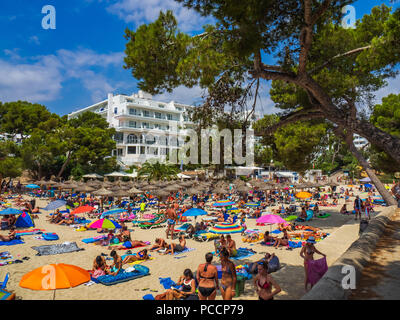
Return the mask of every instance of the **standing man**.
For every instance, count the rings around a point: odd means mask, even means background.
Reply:
[[[360,196],[357,196],[354,202],[354,207],[355,213],[356,215],[355,220],[357,220],[357,216],[359,216],[361,221],[362,204],[362,200],[358,197]]]
[[[169,205],[167,210],[166,211],[167,224],[166,237],[168,240],[168,234],[172,235],[171,236],[171,239],[174,239],[173,234],[174,236],[174,229],[177,219],[177,215],[175,210],[172,205]]]
[[[398,183],[397,181],[397,185],[396,183],[391,190],[396,199],[398,203],[398,208],[400,208],[400,180]]]

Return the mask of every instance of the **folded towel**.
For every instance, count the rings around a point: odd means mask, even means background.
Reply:
[[[24,244],[24,241],[15,239],[14,240],[8,241],[0,241],[0,246],[10,246],[20,244]]]

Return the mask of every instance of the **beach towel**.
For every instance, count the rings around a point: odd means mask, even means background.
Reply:
[[[281,231],[277,229],[270,232],[270,233],[274,234],[278,234],[282,232],[283,231]]]
[[[183,251],[179,252],[174,252],[175,257],[177,255],[178,255],[189,252],[195,250],[195,248],[185,248]]]
[[[247,258],[255,254],[255,253],[252,249],[244,248],[239,248],[238,250],[237,248],[237,252],[236,256],[230,257],[232,259],[238,260],[242,259]]]
[[[24,230],[16,231],[16,234],[20,236],[32,235],[41,234],[46,230],[42,229],[33,229],[31,230],[27,229],[29,230]]]
[[[51,245],[37,246],[31,247],[36,251],[38,251],[37,255],[39,256],[46,255],[53,255],[67,253],[85,250],[83,249],[78,247],[76,243],[77,242],[68,243],[67,241],[66,243]]]
[[[24,244],[24,241],[16,239],[9,241],[0,241],[0,246],[9,246],[21,244]]]
[[[291,221],[296,220],[298,217],[295,215],[291,215],[285,218],[283,219],[288,222]]]
[[[161,278],[161,276],[159,279],[160,283],[164,288],[164,289],[168,290],[166,289],[171,289],[172,287],[176,288],[178,287],[174,281],[169,277],[165,278]]]
[[[320,218],[326,218],[332,215],[328,213],[326,213],[322,215],[318,215],[315,217]]]
[[[82,239],[82,242],[87,243],[85,244],[93,243],[97,241],[99,241],[107,238],[107,236],[106,235],[102,235],[102,236],[93,237],[93,238]]]
[[[288,241],[288,246],[291,248],[301,248],[303,244],[301,241],[297,242],[293,241]]]
[[[326,258],[327,257],[323,257],[323,258],[316,260],[308,260],[307,263],[307,283],[314,285],[318,282],[327,271],[328,269]]]
[[[264,241],[260,243],[261,245],[266,246],[273,246],[273,243],[271,242],[264,242]]]

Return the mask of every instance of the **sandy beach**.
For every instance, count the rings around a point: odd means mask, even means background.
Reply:
[[[32,270],[47,264],[60,263],[72,264],[88,270],[92,268],[94,258],[101,253],[110,254],[109,248],[91,244],[85,244],[82,239],[98,236],[96,230],[91,230],[80,232],[71,227],[51,224],[46,221],[46,215],[51,212],[42,211],[35,223],[35,228],[44,229],[48,232],[56,232],[61,239],[54,241],[37,240],[34,235],[23,236],[24,244],[0,247],[0,251],[9,251],[15,259],[21,259],[26,256],[31,259],[19,264],[0,266],[0,279],[3,279],[7,272],[11,273],[7,289],[16,293],[17,299],[29,300],[33,299],[48,300],[53,299],[53,291],[37,291],[21,288],[19,282],[22,276]],[[142,264],[150,268],[150,275],[145,277],[111,286],[105,286],[101,284],[95,284],[88,286],[84,284],[74,288],[57,290],[55,294],[55,299],[71,300],[124,300],[141,299],[146,294],[157,295],[165,291],[159,282],[159,278],[171,277],[176,282],[186,268],[196,271],[199,264],[204,262],[205,253],[214,251],[214,241],[203,242],[187,239],[187,247],[196,249],[180,255],[179,260],[175,256],[152,253],[153,260],[147,261]],[[282,288],[282,292],[275,299],[299,299],[304,293],[304,273],[303,260],[300,256],[300,249],[286,250],[263,246],[258,243],[251,244],[243,242],[241,234],[233,234],[232,238],[236,241],[236,246],[250,248],[258,253],[241,261],[232,260],[237,265],[252,261],[260,260],[266,252],[275,253],[279,258],[283,268],[272,274]],[[342,215],[338,212],[345,200],[341,198],[337,206],[325,207],[320,207],[321,212],[331,213],[330,217],[323,219],[315,218],[304,224],[319,228],[331,235],[316,244],[317,248],[327,255],[328,266],[332,264],[358,237],[359,221],[355,221],[353,215]],[[47,256],[36,256],[36,251],[30,247],[53,244],[59,244],[65,242],[76,242],[83,251]],[[157,237],[165,238],[165,227],[148,230],[144,230],[127,223],[133,239],[137,240],[154,242]],[[258,299],[251,280],[246,281],[244,294],[234,299],[240,299],[253,300]],[[247,228],[257,228],[263,231],[276,229],[276,226],[256,226],[256,219],[246,219]],[[36,205],[42,208],[50,201],[39,199]],[[354,197],[350,197],[347,203],[351,211],[353,207]],[[375,206],[372,216],[377,215],[383,207]],[[215,256],[213,263],[218,264],[220,259]],[[122,255],[127,252],[119,249],[118,254]],[[216,300],[222,299],[219,291]],[[138,248],[131,251],[136,252],[144,248]],[[146,212],[151,213],[156,210],[152,209]],[[275,207],[269,207],[267,213]],[[6,230],[0,233],[6,235]]]

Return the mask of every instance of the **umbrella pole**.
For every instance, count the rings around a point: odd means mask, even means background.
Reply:
[[[53,290],[53,302],[55,299],[56,290]]]

